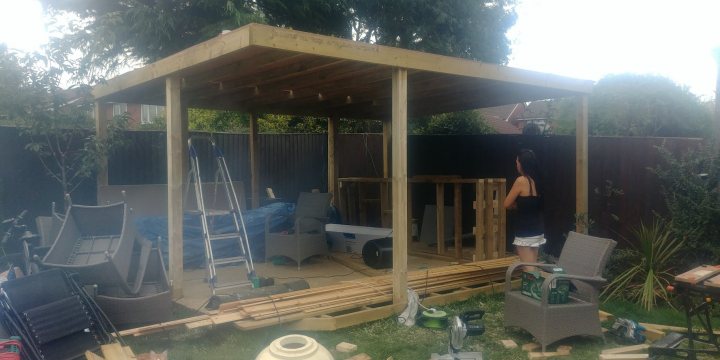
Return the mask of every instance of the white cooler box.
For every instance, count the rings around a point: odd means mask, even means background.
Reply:
[[[367,241],[392,237],[392,229],[386,228],[369,227],[334,224],[328,224],[325,226],[326,232],[330,237],[332,242],[331,251],[352,253],[362,255],[362,249]]]

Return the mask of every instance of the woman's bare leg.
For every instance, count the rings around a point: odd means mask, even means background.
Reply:
[[[537,263],[538,259],[539,247],[517,246],[515,247],[521,262]],[[534,271],[536,267],[529,266],[525,266],[524,269],[526,271]]]

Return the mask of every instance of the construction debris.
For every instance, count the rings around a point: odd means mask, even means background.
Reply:
[[[506,350],[507,349],[514,349],[518,347],[517,343],[515,341],[511,340],[500,340],[500,342]]]
[[[343,353],[348,353],[353,352],[357,350],[357,345],[345,342],[340,343],[336,345],[336,350]]]

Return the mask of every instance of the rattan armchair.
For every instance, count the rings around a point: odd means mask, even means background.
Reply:
[[[614,240],[590,236],[574,232],[570,232],[559,258],[557,264],[515,263],[508,268],[506,275],[504,325],[521,327],[533,335],[542,346],[544,352],[547,345],[570,336],[583,335],[603,337],[602,330],[598,314],[599,306],[599,288],[607,281],[601,276],[612,251],[617,244]],[[560,266],[567,274],[552,274],[545,279],[541,287],[542,293],[540,301],[524,295],[520,291],[511,289],[511,275],[519,266],[533,266],[544,269]],[[569,279],[574,286],[570,293],[569,300],[567,304],[548,304],[548,298],[550,285],[554,279]]]
[[[328,221],[327,214],[330,203],[331,193],[301,193],[298,199],[291,228],[280,231],[271,232],[271,217],[266,218],[265,235],[265,260],[273,256],[284,256],[296,261],[299,270],[302,261],[314,255],[329,255],[325,231],[325,225]]]

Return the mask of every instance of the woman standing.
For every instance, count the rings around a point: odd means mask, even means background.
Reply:
[[[506,209],[516,209],[514,246],[522,262],[537,263],[539,247],[546,242],[544,235],[544,224],[542,212],[542,183],[540,178],[538,162],[533,150],[522,149],[516,159],[516,167],[520,176],[516,179],[503,204]]]

